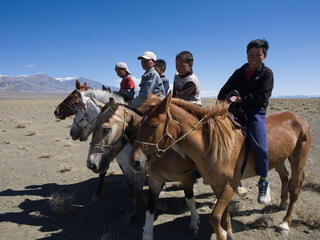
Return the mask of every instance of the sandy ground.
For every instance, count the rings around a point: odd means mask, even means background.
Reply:
[[[69,133],[73,118],[69,118],[63,121],[57,121],[52,113],[63,97],[46,99],[36,98],[24,99],[20,98],[0,99],[0,240],[43,239],[65,240],[72,239],[99,239],[103,240],[120,239],[141,239],[144,216],[143,210],[140,217],[127,224],[125,203],[128,199],[119,166],[114,161],[105,179],[105,191],[102,199],[94,203],[89,202],[96,189],[97,176],[88,170],[85,163],[89,146],[88,142],[71,141]],[[249,192],[244,200],[235,195],[232,202],[232,222],[235,239],[253,240],[258,239],[320,239],[320,233],[320,179],[319,175],[320,167],[319,159],[320,151],[320,99],[272,99],[268,112],[287,110],[295,112],[308,122],[312,130],[313,142],[306,169],[306,180],[293,214],[293,223],[288,236],[280,236],[277,227],[286,213],[278,208],[280,200],[280,179],[274,170],[270,172],[272,201],[269,206],[264,207],[257,204],[257,177],[242,182]],[[167,209],[159,213],[155,222],[154,239],[216,239],[209,224],[208,219],[214,197],[210,188],[200,180],[195,186],[196,202],[201,218],[200,232],[194,237],[188,230],[190,215],[184,202],[183,193],[178,183],[173,182],[167,183],[161,197],[161,202],[167,204]],[[207,107],[213,99],[203,99]],[[144,209],[142,202],[140,208]]]

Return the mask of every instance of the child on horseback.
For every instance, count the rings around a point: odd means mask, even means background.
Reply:
[[[174,78],[173,94],[172,96],[176,98],[180,98],[198,105],[202,105],[200,97],[200,89],[199,82],[197,76],[193,72],[193,56],[189,51],[184,51],[179,53],[176,57],[176,68],[177,72]]]
[[[163,84],[165,92],[165,96],[166,95],[168,94],[169,86],[169,80],[165,77],[164,73],[166,69],[166,63],[163,59],[159,59],[157,60],[156,61],[155,68],[158,73],[159,74]]]
[[[266,111],[272,91],[274,82],[273,73],[271,69],[265,66],[263,62],[267,56],[267,51],[269,47],[268,42],[265,40],[257,39],[250,42],[247,46],[247,58],[248,62],[234,72],[219,92],[218,96],[218,100],[225,100],[232,104],[236,104],[243,109],[247,116],[247,129],[249,140],[249,145],[254,154],[256,161],[256,166],[255,170],[260,177],[258,184],[259,189],[258,202],[262,204],[269,203],[271,199],[269,183],[267,180],[268,172],[268,163],[269,161],[267,149],[267,140],[266,125],[265,121],[266,117]],[[239,95],[229,95],[234,90],[238,91]]]
[[[158,73],[155,69],[155,64],[157,59],[155,54],[153,52],[147,51],[136,59],[141,60],[141,65],[145,72],[142,76],[140,86],[139,94],[137,97],[132,100],[131,104],[136,108],[142,104],[148,98],[150,93],[152,93],[159,96],[163,96],[165,92],[164,89],[162,81]]]
[[[122,80],[120,84],[120,89],[119,93],[123,96],[125,101],[129,101],[133,99],[134,98],[135,90],[135,85],[133,81],[132,82],[131,74],[126,63],[122,62],[120,62],[116,64],[115,69],[116,72],[119,77],[123,79]]]

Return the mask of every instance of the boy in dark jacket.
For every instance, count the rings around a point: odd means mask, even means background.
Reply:
[[[159,74],[163,84],[165,92],[165,96],[166,95],[168,94],[169,86],[169,80],[165,77],[164,73],[166,69],[166,63],[163,59],[159,59],[157,60],[156,61],[155,68],[156,70]]]
[[[268,169],[267,137],[265,120],[266,116],[266,111],[272,91],[274,82],[272,70],[264,65],[263,62],[266,57],[269,46],[266,40],[257,39],[250,42],[247,46],[247,57],[248,63],[244,64],[241,68],[237,69],[222,88],[218,95],[218,100],[225,100],[232,104],[235,104],[243,109],[247,116],[247,129],[250,141],[250,150],[252,150],[254,154],[256,162],[256,171],[260,178],[258,185],[259,189],[258,202],[262,204],[269,203],[271,199],[270,192],[269,182],[267,181]],[[240,95],[229,96],[229,93],[234,90],[238,91]]]

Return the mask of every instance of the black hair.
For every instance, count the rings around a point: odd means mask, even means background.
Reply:
[[[262,48],[262,49],[266,58],[267,55],[267,52],[269,48],[269,46],[268,42],[264,39],[258,39],[251,41],[247,46],[247,52],[252,48]]]
[[[180,58],[183,62],[188,63],[193,62],[193,56],[191,52],[187,51],[183,51],[179,53],[176,57],[176,59]]]
[[[158,66],[164,73],[166,69],[166,63],[163,59],[159,59],[157,60],[156,61],[155,66]]]

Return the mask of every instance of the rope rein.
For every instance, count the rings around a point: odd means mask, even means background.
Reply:
[[[177,123],[180,124],[179,122],[173,119],[172,118],[170,112],[168,108],[166,124],[165,126],[163,135],[160,138],[157,143],[153,143],[136,140],[135,142],[145,145],[155,146],[157,150],[157,156],[159,157],[169,149],[176,144],[181,141],[198,127],[199,123],[200,124],[207,118],[208,114],[207,114],[202,118],[191,128],[181,136],[177,139],[175,140],[172,136],[168,131],[169,122],[172,121]],[[159,145],[163,138],[167,136],[174,142],[167,147],[163,149],[159,147]]]

